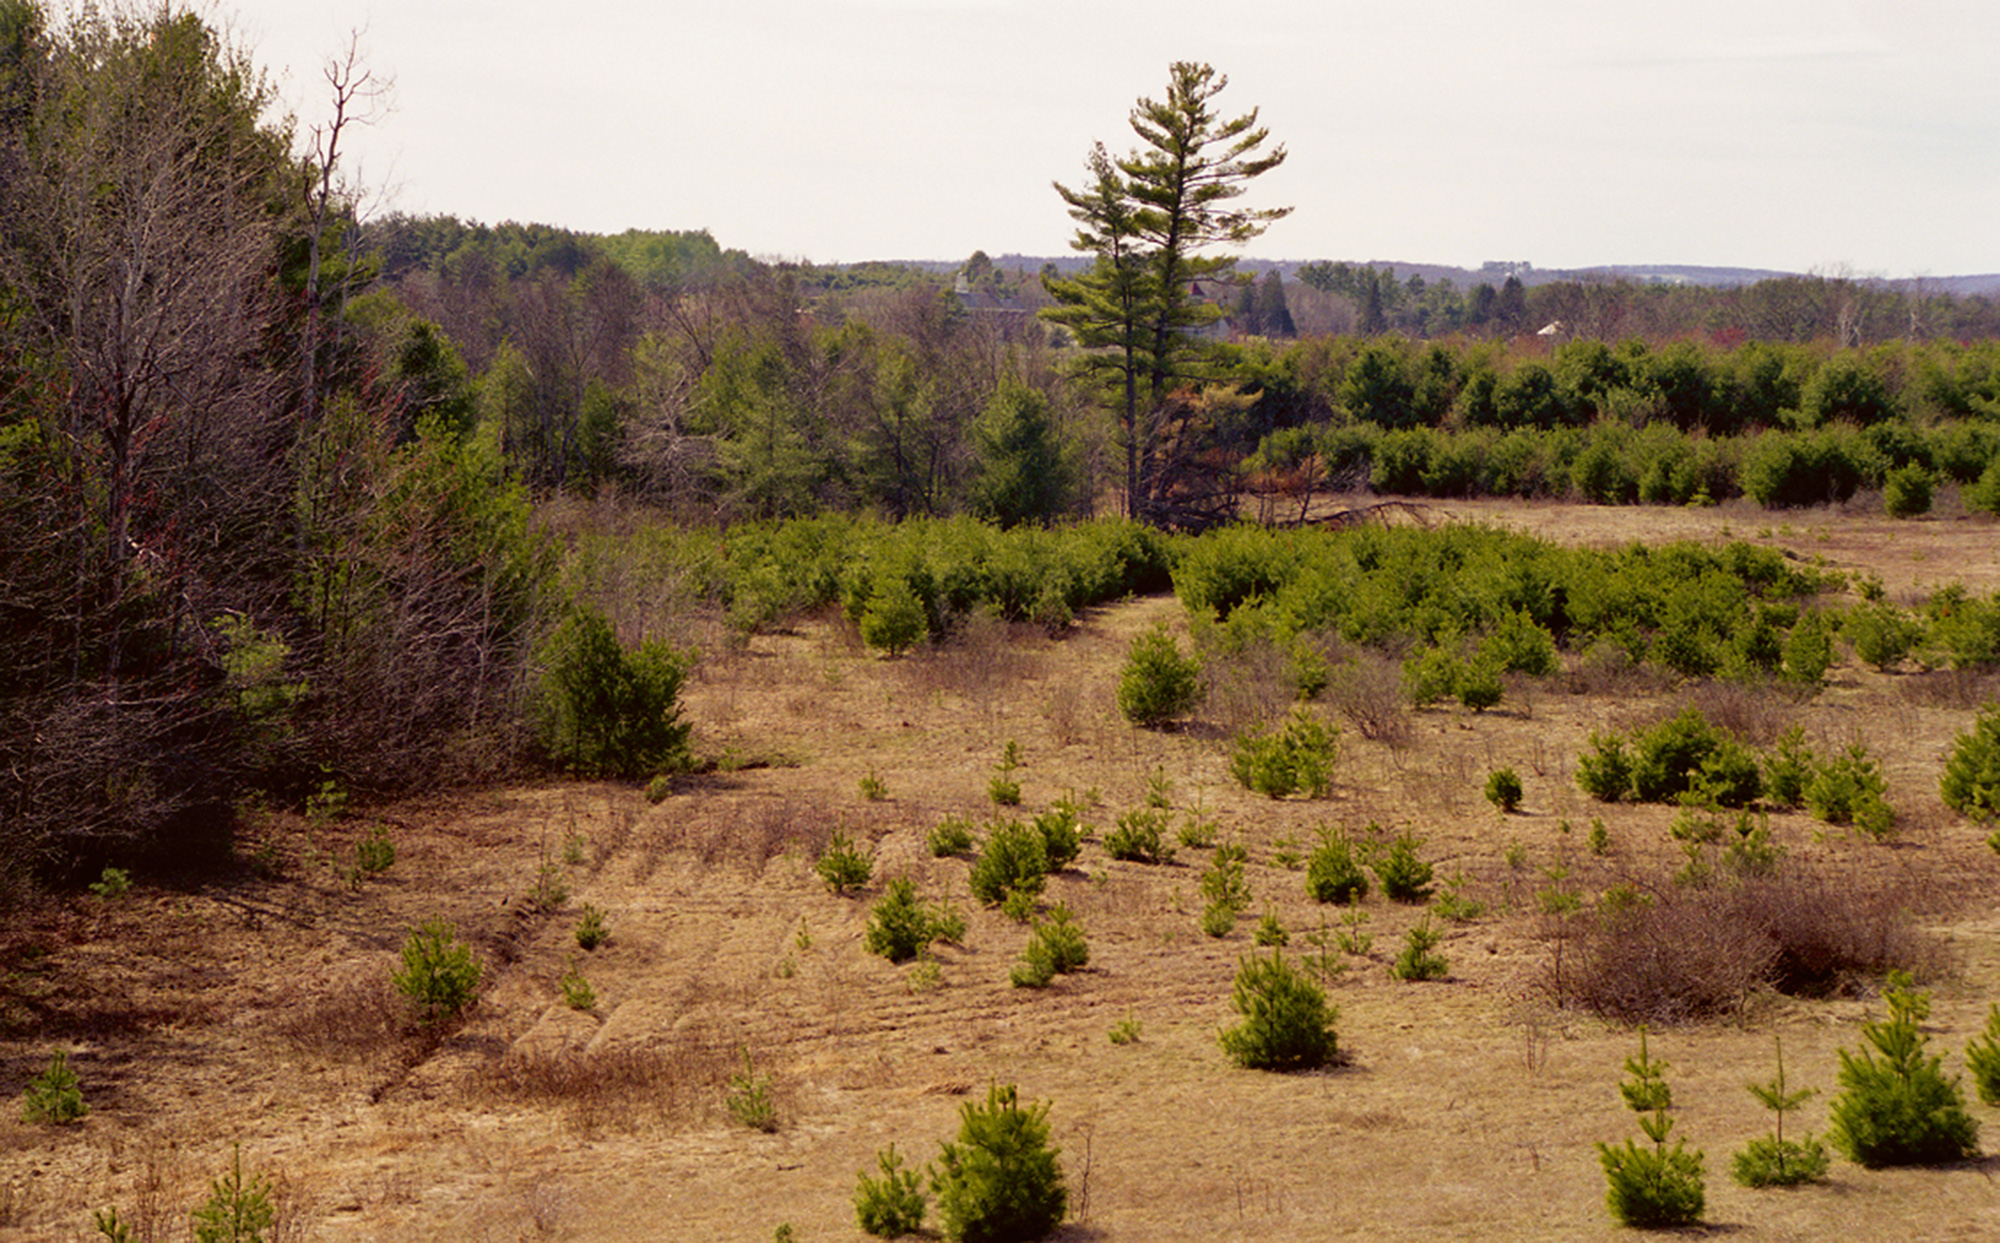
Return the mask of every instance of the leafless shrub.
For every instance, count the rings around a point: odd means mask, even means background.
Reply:
[[[741,1067],[741,1051],[722,1042],[695,1037],[667,1047],[614,1046],[587,1051],[579,1048],[509,1053],[486,1066],[477,1077],[478,1088],[495,1100],[562,1109],[568,1122],[581,1134],[594,1134],[607,1127],[631,1128],[653,1120],[672,1125],[693,1125],[719,1111],[722,1089],[731,1073]]]
[[[1915,705],[1973,711],[2000,697],[2000,673],[1970,669],[1940,669],[1895,678],[1895,691],[1909,702]]]
[[[301,984],[302,995],[284,1009],[274,1026],[279,1036],[300,1050],[338,1059],[367,1059],[395,1046],[407,1032],[408,1008],[392,986],[387,962],[339,971],[323,983],[312,981]]]
[[[1612,697],[1627,697],[1657,693],[1667,685],[1670,675],[1655,666],[1635,662],[1628,652],[1612,643],[1600,641],[1567,662],[1562,678],[1564,686],[1571,694]]]
[[[1410,717],[1399,666],[1390,657],[1368,650],[1356,650],[1342,663],[1331,668],[1323,698],[1356,728],[1364,738],[1396,745],[1406,742],[1410,735]]]
[[[1210,650],[1203,652],[1204,676],[1207,686],[1207,716],[1222,733],[1231,737],[1264,726],[1283,717],[1297,697],[1297,673],[1293,658],[1268,640],[1256,639],[1245,642],[1239,650],[1228,652]]]
[[[1079,680],[1074,678],[1061,678],[1049,683],[1043,701],[1043,713],[1049,724],[1051,734],[1058,745],[1069,746],[1083,741],[1089,714],[1087,700]]]
[[[1933,976],[1946,965],[1942,945],[1914,925],[1907,895],[1894,886],[1855,876],[1837,876],[1795,867],[1772,877],[1704,887],[1681,887],[1665,881],[1621,888],[1619,897],[1573,923],[1574,937],[1560,938],[1546,983],[1557,1001],[1623,1021],[1670,1023],[1708,1018],[1735,1011],[1753,990],[1764,986],[1795,995],[1826,995],[1851,989],[1859,978],[1899,968]]]
[[[1035,672],[1040,660],[1017,642],[1014,626],[987,613],[974,613],[958,619],[949,638],[930,646],[902,662],[903,672],[913,690],[925,695],[956,695],[983,713],[991,713],[1009,690]]]
[[[1740,740],[1758,747],[1770,747],[1795,722],[1798,692],[1793,684],[1774,682],[1747,683],[1728,681],[1711,681],[1697,685],[1687,697],[1687,704],[1700,710],[1708,721],[1727,730]]]

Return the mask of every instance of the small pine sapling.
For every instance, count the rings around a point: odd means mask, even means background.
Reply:
[[[1772,1081],[1747,1085],[1748,1091],[1774,1115],[1774,1133],[1752,1140],[1732,1157],[1731,1175],[1740,1184],[1747,1187],[1791,1186],[1824,1180],[1830,1162],[1824,1145],[1808,1131],[1803,1140],[1787,1140],[1783,1133],[1784,1116],[1801,1108],[1817,1091],[1810,1088],[1787,1090],[1781,1042],[1775,1039],[1777,1067],[1776,1076]]]
[[[1408,930],[1404,946],[1391,968],[1393,975],[1407,982],[1417,982],[1444,978],[1449,972],[1448,960],[1434,951],[1442,939],[1442,932],[1432,927],[1428,917]]]
[[[1621,1224],[1641,1229],[1676,1228],[1700,1222],[1705,1206],[1703,1155],[1699,1150],[1689,1151],[1678,1138],[1668,1145],[1668,1137],[1673,1128],[1671,1090],[1664,1078],[1666,1063],[1649,1058],[1645,1028],[1640,1029],[1640,1055],[1625,1062],[1628,1078],[1619,1089],[1628,1107],[1639,1116],[1639,1126],[1653,1146],[1646,1148],[1629,1139],[1619,1146],[1598,1143],[1597,1149],[1607,1180],[1607,1206]]]
[[[593,951],[608,940],[609,934],[604,911],[587,902],[583,907],[574,934],[577,945],[587,951]]]
[[[1418,855],[1422,840],[1406,829],[1394,839],[1387,850],[1373,866],[1381,882],[1384,894],[1393,901],[1404,903],[1420,903],[1428,900],[1431,893],[1430,883],[1433,876],[1433,867]]]
[[[1261,948],[1276,948],[1286,946],[1289,941],[1289,933],[1275,913],[1266,911],[1260,920],[1254,932],[1254,943]]]
[[[1989,1016],[1981,1037],[1969,1043],[1965,1056],[1966,1067],[1972,1074],[1977,1096],[1984,1103],[1991,1106],[2000,1106],[2000,1005],[1994,1005],[1989,1012]]]
[[[1927,1038],[1918,1026],[1928,1011],[1928,994],[1911,991],[1906,977],[1893,972],[1892,986],[1884,992],[1891,1013],[1888,1021],[1863,1024],[1862,1035],[1871,1047],[1856,1055],[1841,1049],[1839,1079],[1843,1090],[1830,1107],[1829,1139],[1845,1156],[1867,1168],[1944,1164],[1960,1160],[1977,1152],[1977,1123],[1966,1111],[1958,1081],[1943,1074],[1940,1058],[1923,1056]]]
[[[1485,786],[1485,795],[1488,801],[1504,814],[1511,814],[1520,806],[1524,792],[1522,783],[1517,771],[1510,766],[1494,770],[1490,773]]]
[[[231,1171],[212,1181],[209,1198],[190,1213],[191,1232],[198,1243],[251,1243],[265,1239],[277,1224],[277,1210],[274,1200],[275,1190],[270,1179],[262,1173],[253,1173],[245,1178],[239,1145],[235,1148]]]
[[[1076,924],[1066,904],[1057,903],[1045,921],[1037,921],[1020,963],[1014,968],[1010,978],[1015,987],[1044,988],[1056,975],[1077,971],[1088,963],[1089,953],[1087,941],[1080,925]]]
[[[756,1073],[751,1055],[746,1047],[743,1051],[743,1071],[729,1078],[725,1104],[730,1115],[747,1128],[765,1133],[775,1132],[779,1126],[777,1107],[772,1095],[771,1075]]]
[[[966,854],[971,851],[973,840],[970,822],[964,817],[948,816],[930,831],[927,841],[928,848],[933,857],[943,858]]]
[[[854,1201],[858,1225],[866,1233],[874,1237],[893,1238],[915,1233],[922,1228],[927,1209],[927,1200],[920,1188],[918,1171],[903,1168],[903,1160],[893,1144],[876,1155],[881,1178],[871,1178],[865,1171],[859,1175]]]
[[[572,960],[559,983],[565,1004],[569,1009],[587,1012],[596,1007],[596,995],[593,988]]]
[[[1039,1239],[1054,1230],[1067,1212],[1068,1195],[1059,1159],[1060,1150],[1049,1145],[1048,1103],[1020,1105],[1015,1086],[992,1086],[984,1106],[969,1101],[962,1107],[959,1137],[943,1145],[930,1178],[947,1239],[976,1243]]]
[[[1307,863],[1306,884],[1307,892],[1317,901],[1328,904],[1347,904],[1365,897],[1369,888],[1369,882],[1358,860],[1352,843],[1345,835],[1323,827],[1320,832],[1320,845],[1314,849]]]
[[[89,1108],[84,1100],[77,1074],[68,1066],[68,1051],[58,1049],[52,1052],[47,1069],[32,1079],[25,1091],[22,1115],[24,1122],[64,1125],[79,1120],[88,1114]]]
[[[1238,1065],[1248,1069],[1287,1071],[1311,1069],[1334,1061],[1337,1055],[1336,1023],[1338,1010],[1329,1004],[1321,987],[1289,965],[1276,949],[1268,959],[1254,956],[1241,959],[1232,992],[1232,1003],[1243,1022],[1220,1033],[1221,1047]]]
[[[845,833],[834,832],[815,865],[815,870],[831,892],[843,896],[860,889],[867,884],[872,875],[872,864]]]

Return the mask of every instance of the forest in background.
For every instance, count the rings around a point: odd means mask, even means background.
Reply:
[[[57,30],[35,0],[0,0],[0,605],[11,654],[0,674],[0,849],[20,884],[149,853],[181,860],[228,848],[231,810],[248,791],[293,801],[326,784],[387,793],[490,776],[526,762],[580,763],[547,675],[585,663],[669,704],[686,657],[605,622],[565,576],[566,547],[537,511],[560,497],[617,497],[659,520],[712,527],[829,515],[974,519],[1017,529],[1123,511],[1155,523],[1198,527],[1340,489],[1694,502],[1746,492],[1769,504],[1810,504],[1921,477],[2000,507],[2000,315],[1993,303],[1835,277],[1790,277],[1725,291],[1609,280],[1455,287],[1332,262],[1305,264],[1293,281],[1220,263],[1176,289],[1194,302],[1175,348],[1195,360],[1156,401],[1121,422],[1077,333],[1056,316],[1063,271],[1004,271],[981,252],[949,272],[893,263],[827,268],[755,260],[699,231],[588,235],[558,228],[399,216],[361,220],[338,153],[370,90],[365,66],[335,60],[320,120],[274,122],[270,87],[251,58],[190,12],[89,9]],[[1058,583],[1047,609],[1087,601]],[[1142,437],[1145,471],[1120,464]]]

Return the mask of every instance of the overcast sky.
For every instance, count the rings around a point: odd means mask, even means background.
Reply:
[[[725,248],[818,262],[1066,251],[1071,226],[1049,182],[1079,182],[1091,142],[1126,151],[1134,99],[1162,95],[1172,60],[1206,60],[1231,79],[1219,102],[1226,116],[1256,108],[1290,159],[1253,188],[1249,203],[1296,209],[1247,250],[1255,258],[1478,263],[1506,258],[1554,268],[1619,263],[1688,263],[1895,276],[2000,273],[2000,6],[1989,0],[1159,0],[578,0],[216,0],[303,122],[324,114],[322,64],[358,29],[367,66],[395,82],[393,111],[355,139],[359,175],[399,211],[550,223],[593,232],[708,228]]]

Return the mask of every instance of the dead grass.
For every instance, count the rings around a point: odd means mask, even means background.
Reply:
[[[919,1162],[953,1129],[962,1093],[999,1081],[1046,1102],[1080,1211],[1057,1238],[1169,1243],[1225,1237],[1531,1240],[1609,1236],[1592,1143],[1631,1133],[1615,1089],[1630,1033],[1581,1006],[1582,923],[1546,939],[1537,894],[1564,885],[1589,904],[1622,879],[1666,876],[1681,862],[1669,807],[1588,803],[1574,786],[1574,760],[1591,731],[1657,719],[1690,702],[1752,736],[1798,722],[1817,748],[1862,739],[1881,760],[1904,825],[1893,844],[1872,843],[1785,812],[1771,817],[1799,883],[1735,901],[1651,882],[1673,917],[1609,950],[1641,955],[1678,1025],[1656,1032],[1692,1142],[1716,1154],[1769,1127],[1742,1084],[1769,1077],[1770,1038],[1782,1033],[1788,1071],[1825,1088],[1871,1005],[1881,963],[1927,971],[1941,1049],[1962,1048],[2000,986],[2000,855],[1935,800],[1936,769],[1978,686],[1922,673],[1886,678],[1841,665],[1829,690],[1806,703],[1733,688],[1680,688],[1616,663],[1520,685],[1494,711],[1408,710],[1392,656],[1330,649],[1329,667],[1354,677],[1321,702],[1345,729],[1330,799],[1271,801],[1230,781],[1223,717],[1280,707],[1276,662],[1235,675],[1242,695],[1184,730],[1135,731],[1112,708],[1117,670],[1133,634],[1181,614],[1165,596],[1090,611],[1062,640],[996,624],[904,661],[876,659],[824,618],[705,657],[687,692],[703,751],[731,755],[654,806],[619,784],[507,789],[394,814],[397,866],[353,890],[319,858],[355,835],[282,824],[291,862],[282,874],[168,888],[148,875],[121,905],[63,899],[0,938],[0,999],[10,1020],[0,1058],[18,1084],[47,1060],[50,1040],[73,1043],[92,1118],[56,1134],[0,1116],[0,1188],[21,1188],[0,1243],[85,1236],[91,1207],[140,1205],[149,1178],[157,1232],[173,1238],[238,1138],[251,1167],[285,1172],[320,1243],[536,1238],[765,1240],[785,1220],[804,1238],[851,1237],[853,1179],[892,1140]],[[1376,944],[1328,985],[1351,1066],[1334,1076],[1267,1076],[1231,1069],[1215,1040],[1258,916],[1273,912],[1303,956],[1306,933],[1341,925],[1274,856],[1287,839],[1309,850],[1317,824],[1415,832],[1441,883],[1459,873],[1485,914],[1447,927],[1448,981],[1403,985],[1386,968],[1421,911],[1372,897],[1361,908]],[[990,816],[985,786],[1005,739],[1020,740],[1026,816],[1066,790],[1103,790],[1094,839],[1043,897],[1068,904],[1090,939],[1089,967],[1030,997],[1007,982],[1028,930],[968,900],[966,859],[930,859],[924,837],[942,815]],[[1835,1186],[1776,1198],[1710,1182],[1712,1228],[1744,1243],[1826,1237],[1911,1237],[1913,1221],[1977,1229],[1992,1212],[1990,1186],[1951,1172],[1841,1170]],[[1202,848],[1163,868],[1109,861],[1100,836],[1160,769],[1249,853],[1250,910],[1226,939],[1200,933]],[[828,894],[810,864],[835,828],[866,842],[881,875],[906,874],[968,916],[968,935],[924,964],[893,966],[862,949],[868,902]],[[488,989],[465,1023],[427,1042],[404,1035],[386,973],[405,929],[435,915],[490,952]],[[1521,506],[1515,516],[1561,538],[1630,539],[1658,524],[1766,524],[1767,514]],[[774,1078],[782,1127],[768,1136],[735,1124],[722,1103],[746,1045]],[[519,896],[552,855],[572,890],[563,913],[518,918]],[[1844,516],[1809,513],[1795,538],[1808,552],[1865,547]],[[1480,796],[1486,773],[1504,764],[1525,778],[1523,810],[1503,817]],[[613,939],[586,957],[571,935],[582,902],[607,911]],[[599,994],[590,1013],[564,1008],[555,986],[574,957]],[[1144,1025],[1137,1044],[1111,1045],[1106,1033],[1128,1016]],[[1895,551],[1954,530],[1900,525]],[[892,794],[870,804],[856,786],[872,770]],[[1603,857],[1584,846],[1594,816],[1613,842]],[[1563,1006],[1551,1005],[1556,951],[1563,956]]]

